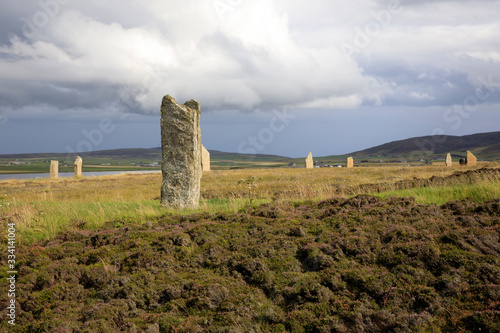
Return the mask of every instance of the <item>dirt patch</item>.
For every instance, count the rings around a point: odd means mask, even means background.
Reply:
[[[384,200],[364,194],[348,199],[334,198],[320,202],[284,203],[249,207],[236,214],[199,214],[188,216],[162,216],[157,223],[124,226],[93,231],[79,230],[61,234],[53,240],[18,249],[17,314],[16,327],[11,327],[2,319],[0,330],[12,332],[352,332],[472,331],[500,332],[500,199],[484,203],[457,201],[441,205],[420,205],[410,198],[393,198]],[[483,170],[456,175],[463,181]],[[6,276],[1,276],[1,290],[6,290]],[[0,300],[5,305],[7,294],[2,292]],[[431,182],[448,181],[446,177]]]

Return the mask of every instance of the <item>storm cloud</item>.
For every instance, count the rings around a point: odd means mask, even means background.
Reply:
[[[201,102],[205,110],[216,112],[227,110],[246,112],[287,108],[303,112],[347,110],[400,106],[406,108],[450,107],[462,103],[465,96],[489,93],[487,98],[478,100],[481,105],[496,105],[500,98],[500,19],[500,1],[425,1],[403,0],[304,1],[294,0],[209,0],[171,1],[149,0],[100,1],[40,0],[27,3],[3,1],[0,16],[0,110],[3,117],[20,118],[52,116],[87,117],[126,113],[157,115],[162,96],[168,93],[182,101],[194,98]]]

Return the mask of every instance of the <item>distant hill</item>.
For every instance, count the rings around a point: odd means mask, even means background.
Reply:
[[[455,157],[464,156],[467,150],[472,151],[479,159],[492,160],[500,160],[500,132],[493,132],[461,136],[425,136],[390,142],[385,144],[348,154],[358,159],[363,158],[378,158],[382,159],[393,158],[409,158],[413,152],[424,150],[427,157],[442,158],[449,152]],[[161,147],[153,148],[118,149],[78,153],[84,160],[115,161],[161,161]],[[247,166],[257,162],[263,165],[278,165],[292,162],[303,163],[304,158],[293,159],[285,156],[261,154],[253,155],[225,152],[214,150],[209,150],[213,164],[226,165],[233,163],[237,166]],[[0,160],[33,159],[47,159],[64,160],[76,154],[69,155],[65,153],[42,153],[38,154],[24,154],[0,155]],[[315,157],[315,159],[322,159],[343,160],[346,155],[340,156]]]
[[[429,156],[434,155],[434,157],[445,154],[449,152],[455,155],[464,155],[467,150],[472,151],[479,159],[500,159],[500,132],[485,133],[462,136],[429,136],[419,137],[396,141],[349,154],[356,158],[371,157],[378,157],[382,158],[395,157],[409,157],[414,151],[425,151]]]
[[[250,154],[229,153],[216,150],[209,150],[210,154],[212,160],[219,160],[232,159],[236,160],[247,159],[262,160],[267,160],[277,162],[282,162],[290,160],[291,158],[277,155],[262,154],[248,155]]]
[[[18,154],[0,155],[0,159],[5,160],[28,159],[49,159],[64,160],[69,156],[78,155],[85,159],[114,160],[161,160],[161,148],[157,147],[158,148],[141,148],[121,149],[107,150],[88,152],[76,153],[69,155],[66,153],[44,153],[22,154]],[[274,155],[260,154],[252,155],[224,152],[216,150],[209,150],[213,162],[222,161],[246,161],[251,160],[256,161],[285,162],[289,160],[289,157]]]
[[[65,153],[43,153],[21,154],[0,155],[0,159],[9,159],[13,160],[18,159],[50,159],[63,160],[70,156],[77,155],[81,156],[82,158],[105,159],[117,160],[122,159],[160,159],[161,152],[160,148],[146,149],[138,148],[136,149],[118,149],[76,153],[71,154]]]

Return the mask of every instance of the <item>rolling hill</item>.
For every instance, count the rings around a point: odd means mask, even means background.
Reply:
[[[69,157],[69,156],[78,155],[86,159],[97,159],[120,160],[161,160],[161,148],[133,148],[129,149],[119,149],[77,153],[73,154],[59,153],[44,153],[18,154],[0,155],[0,160],[33,159],[56,159],[63,160]],[[216,150],[209,150],[212,161],[230,160],[235,161],[248,160],[259,161],[282,162],[287,162],[290,158],[276,155],[259,154],[253,155],[223,152]]]
[[[467,150],[472,151],[479,159],[490,160],[500,160],[500,131],[462,136],[424,136],[391,142],[349,154],[314,158],[318,160],[344,161],[346,156],[352,156],[357,159],[364,158],[377,158],[381,159],[408,158],[417,151],[416,157],[419,151],[428,158],[443,158],[443,155],[449,152],[455,157],[464,156]],[[291,158],[282,156],[262,154],[251,155],[210,150],[212,165],[222,167],[282,166],[294,161],[298,163],[303,163],[304,158]],[[107,150],[78,153],[84,160],[88,161],[116,163],[120,162],[137,161],[149,162],[161,160],[161,148],[148,148],[121,149]],[[38,154],[28,154],[0,155],[0,161],[44,159],[69,160],[74,157],[65,153],[42,153]]]
[[[146,149],[148,148],[136,148],[132,149],[118,149],[76,153],[72,154],[62,153],[43,153],[21,154],[0,155],[0,159],[4,160],[8,159],[13,160],[20,159],[47,159],[64,160],[74,155],[78,155],[84,158],[118,160],[123,159],[127,160],[132,159],[153,159],[157,160],[161,158],[160,155],[161,151],[160,148]]]
[[[64,168],[71,168],[77,155],[81,156],[84,161],[84,168],[93,168],[92,171],[111,171],[115,168],[120,171],[125,170],[138,170],[148,167],[154,169],[161,168],[158,164],[161,160],[161,148],[136,148],[132,149],[119,149],[77,153],[72,154],[62,153],[44,153],[0,155],[0,173],[46,172],[48,160],[58,160]],[[211,157],[211,162],[212,168],[217,169],[256,168],[257,167],[280,167],[288,165],[290,158],[281,156],[261,154],[252,155],[224,152],[216,150],[209,150]],[[65,169],[60,170],[69,171]]]
[[[457,156],[465,155],[466,150],[472,151],[478,158],[485,159],[500,159],[500,132],[492,132],[461,136],[428,136],[412,138],[391,142],[364,150],[355,152],[350,155],[357,158],[372,157],[388,158],[389,157],[403,157],[407,158],[415,152],[422,151],[430,157],[438,157],[449,152]]]

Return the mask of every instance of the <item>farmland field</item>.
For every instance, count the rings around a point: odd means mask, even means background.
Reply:
[[[163,208],[159,203],[161,174],[130,175],[77,179],[0,181],[0,218],[2,235],[6,235],[8,223],[15,223],[17,244],[17,326],[11,327],[2,319],[0,330],[19,332],[356,332],[364,331],[415,332],[500,331],[500,163],[483,163],[476,168],[431,166],[421,167],[384,167],[304,169],[250,169],[213,171],[203,174],[200,209],[176,211]],[[2,263],[0,290],[6,290],[6,245],[4,241],[0,247]],[[0,299],[4,305],[8,294],[2,293]]]

